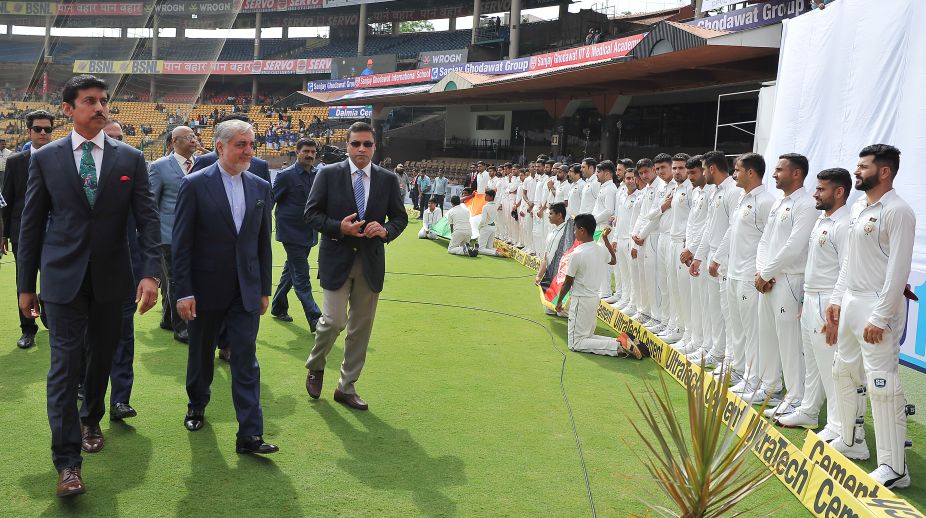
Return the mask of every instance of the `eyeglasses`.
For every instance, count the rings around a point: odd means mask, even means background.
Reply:
[[[352,141],[349,143],[351,147],[358,148],[362,145],[363,147],[367,148],[371,148],[375,145],[373,141]]]
[[[40,133],[38,132],[43,132],[47,134],[51,134],[53,132],[53,128],[49,126],[50,127],[38,126],[33,126],[30,128],[33,132]]]

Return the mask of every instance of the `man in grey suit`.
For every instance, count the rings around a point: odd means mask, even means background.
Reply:
[[[368,123],[358,122],[350,126],[347,135],[348,160],[322,168],[317,174],[305,208],[305,219],[322,234],[319,247],[319,276],[323,290],[323,313],[317,328],[314,347],[306,363],[308,371],[306,387],[310,396],[317,399],[321,392],[326,358],[341,331],[347,327],[340,380],[334,394],[335,401],[357,410],[367,410],[368,404],[358,396],[354,387],[364,364],[379,295],[382,290],[385,271],[385,244],[397,238],[408,224],[408,216],[401,198],[398,180],[394,173],[371,163],[375,148],[375,132]]]
[[[196,136],[192,129],[182,125],[173,129],[171,141],[173,149],[172,153],[153,162],[149,169],[149,180],[160,217],[162,283],[161,287],[162,305],[161,329],[173,330],[174,339],[180,342],[189,343],[187,323],[181,319],[176,309],[176,288],[173,277],[171,246],[177,198],[181,180],[192,171],[193,165],[192,157],[196,149]]]
[[[113,355],[121,335],[123,303],[135,289],[127,237],[128,216],[134,216],[142,259],[141,280],[134,291],[142,315],[156,303],[158,283],[158,217],[149,187],[146,163],[141,152],[102,133],[108,117],[107,84],[93,76],[83,75],[68,80],[63,91],[62,111],[75,122],[72,133],[33,152],[30,163],[25,202],[20,231],[18,286],[20,311],[28,318],[37,318],[39,310],[35,278],[41,266],[42,296],[48,320],[51,356],[47,385],[47,406],[52,438],[52,458],[58,473],[57,496],[66,496],[83,493],[81,449],[91,454],[103,448],[103,436],[99,423],[105,411],[105,396]],[[83,374],[85,389],[84,409],[78,414],[77,388]],[[85,339],[88,345],[85,373],[80,369]]]

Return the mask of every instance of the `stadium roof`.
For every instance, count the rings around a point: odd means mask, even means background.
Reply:
[[[541,71],[492,76],[474,73],[453,72],[436,84],[386,89],[360,89],[343,92],[302,92],[306,96],[327,104],[359,103],[374,104],[378,107],[437,105],[490,102],[537,101],[556,99],[585,99],[606,94],[633,95],[683,90],[732,83],[773,79],[777,68],[781,25],[776,25],[739,33],[728,33],[667,21],[656,25],[627,57],[558,67]]]

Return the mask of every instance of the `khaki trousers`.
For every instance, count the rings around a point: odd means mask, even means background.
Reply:
[[[355,393],[354,384],[358,379],[364,364],[375,315],[379,294],[372,291],[364,275],[361,261],[359,255],[354,260],[349,277],[338,290],[323,290],[323,300],[322,315],[318,323],[314,346],[306,363],[306,368],[310,370],[324,370],[327,357],[340,333],[347,327],[344,349],[344,357],[341,365],[338,389],[345,394]]]

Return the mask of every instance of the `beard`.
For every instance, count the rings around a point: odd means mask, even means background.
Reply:
[[[867,191],[872,189],[879,184],[878,178],[875,176],[871,176],[866,178],[857,178],[855,186],[856,189],[862,191]]]

